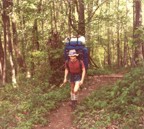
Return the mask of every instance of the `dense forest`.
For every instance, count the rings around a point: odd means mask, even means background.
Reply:
[[[60,91],[55,90],[49,91],[62,83],[64,71],[64,56],[65,38],[75,36],[78,34],[85,36],[86,40],[86,45],[89,49],[90,60],[89,65],[88,74],[100,73],[98,71],[105,72],[109,70],[133,69],[134,68],[143,67],[144,51],[144,32],[143,19],[144,13],[142,9],[144,9],[144,4],[143,0],[1,0],[0,5],[1,14],[0,23],[0,86],[1,90],[0,105],[1,105],[0,112],[1,117],[0,119],[1,123],[0,128],[8,128],[13,126],[16,127],[28,128],[32,127],[33,123],[47,123],[42,116],[46,111],[44,110],[54,108],[55,101],[54,100],[59,101],[66,98],[68,88],[60,89]],[[52,102],[43,104],[43,102],[50,98],[53,98]],[[24,120],[21,120],[13,119],[13,116],[17,116]],[[143,88],[140,88],[138,94],[140,97]],[[36,107],[37,106],[44,105],[40,108]],[[139,72],[143,78],[143,74]],[[36,96],[38,95],[43,95],[40,97]],[[45,94],[49,92],[51,94]],[[53,97],[57,97],[57,99]]]
[[[50,1],[42,0],[3,0],[0,5],[1,9],[0,31],[0,76],[1,84],[4,85],[8,82],[11,82],[15,85],[17,85],[17,78],[21,73],[26,75],[28,77],[33,76],[41,71],[41,75],[45,73],[45,69],[49,73],[53,72],[53,69],[56,69],[63,64],[62,57],[62,50],[64,47],[64,39],[69,36],[70,37],[79,33],[80,34],[86,36],[86,45],[89,47],[91,56],[96,63],[98,67],[118,67],[116,68],[125,67],[129,67],[138,65],[143,59],[144,52],[143,39],[142,13],[142,9],[143,3],[139,0],[138,1],[124,0],[120,1],[120,0],[113,1],[105,0],[72,0],[48,0]]]

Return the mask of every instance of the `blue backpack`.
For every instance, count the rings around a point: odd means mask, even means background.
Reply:
[[[77,53],[78,54],[80,55],[77,57],[78,59],[83,61],[85,66],[86,70],[88,69],[89,59],[89,52],[87,47],[83,44],[82,43],[81,41],[70,41],[65,44],[64,53],[65,60],[69,60],[68,54],[69,52],[69,50],[75,49]]]

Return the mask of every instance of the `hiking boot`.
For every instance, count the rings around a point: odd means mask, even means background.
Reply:
[[[77,105],[77,100],[73,100],[72,103],[72,107],[71,105],[72,110],[76,110],[75,109]]]
[[[70,107],[72,107],[73,103],[72,99],[69,104]]]

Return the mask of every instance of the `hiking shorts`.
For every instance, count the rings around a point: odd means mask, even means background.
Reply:
[[[70,74],[70,82],[76,82],[81,80],[81,74]]]

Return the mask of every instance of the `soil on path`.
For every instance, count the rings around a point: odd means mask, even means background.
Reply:
[[[48,117],[49,121],[49,124],[47,126],[43,127],[39,127],[39,126],[34,129],[77,129],[77,128],[73,126],[73,111],[69,105],[69,101],[66,102],[62,102],[61,106],[57,109],[51,112],[49,118]],[[97,88],[107,84],[110,85],[108,84],[113,84],[117,80],[123,77],[122,75],[118,74],[114,75],[114,74],[112,75],[106,75],[98,76],[88,77],[88,78],[85,85],[82,86],[84,87],[80,90],[78,98],[79,98],[79,102],[83,100],[86,96],[90,95],[92,91],[96,90]]]

